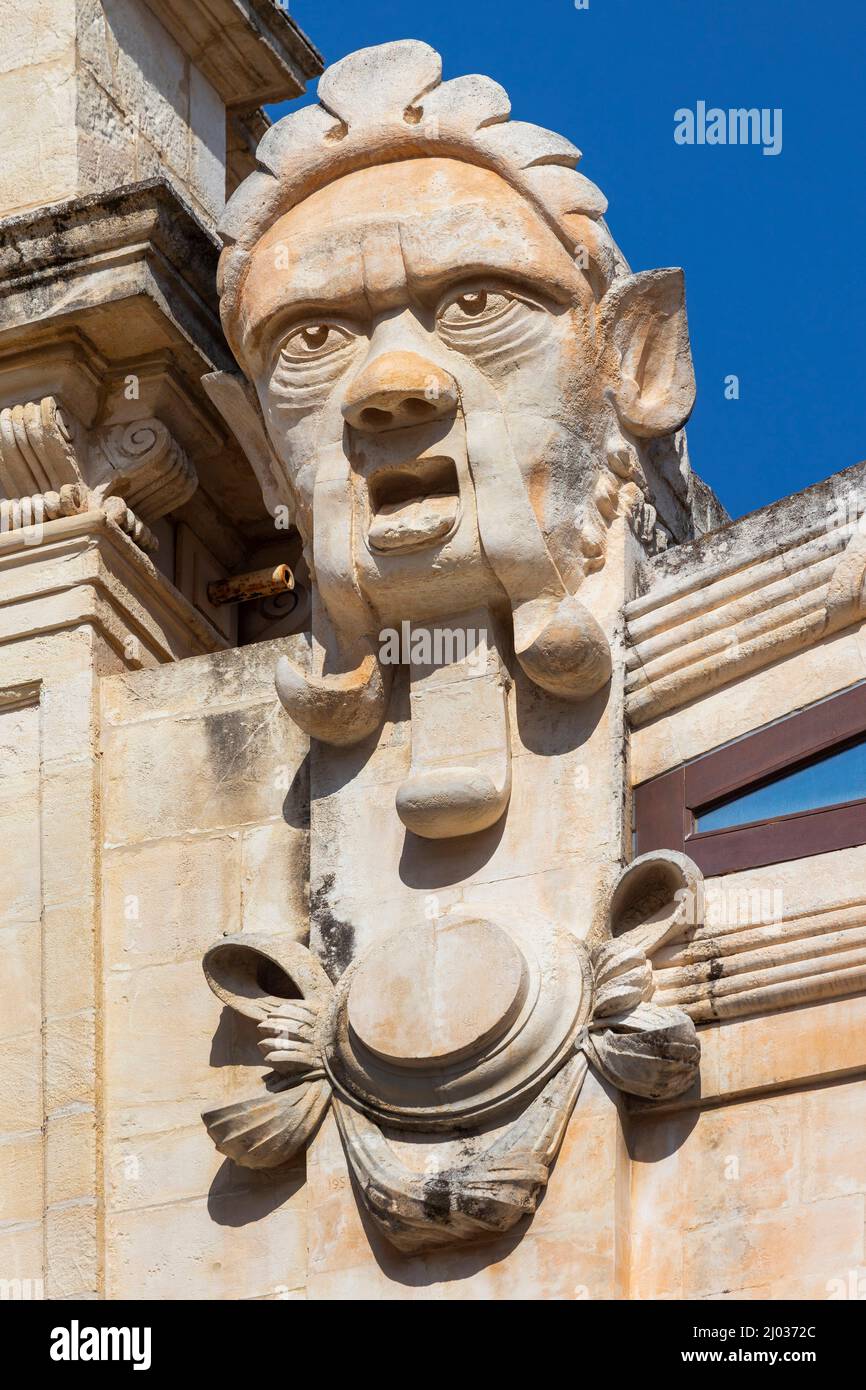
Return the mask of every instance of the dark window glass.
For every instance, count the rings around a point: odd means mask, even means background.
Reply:
[[[759,787],[741,792],[711,808],[695,812],[697,832],[707,832],[840,804],[866,797],[866,739],[856,744],[833,752],[794,771],[786,773]]]

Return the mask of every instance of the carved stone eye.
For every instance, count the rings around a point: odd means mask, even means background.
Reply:
[[[462,325],[490,321],[503,313],[516,301],[507,294],[482,290],[466,290],[447,302],[440,311],[439,317],[441,322],[452,327],[458,327]]]
[[[462,312],[468,315],[475,316],[482,314],[486,308],[488,297],[485,291],[477,291],[460,296],[457,301],[457,305]]]
[[[315,356],[323,356],[335,351],[347,343],[348,335],[331,325],[322,323],[305,325],[294,330],[288,337],[283,349],[284,354],[294,360]]]

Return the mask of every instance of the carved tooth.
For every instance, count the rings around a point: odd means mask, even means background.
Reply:
[[[278,660],[275,678],[277,693],[283,707],[298,726],[310,736],[338,746],[353,745],[373,733],[384,719],[391,679],[369,646],[365,650],[358,644],[359,656],[353,668],[339,673],[317,674],[303,672],[285,656]]]

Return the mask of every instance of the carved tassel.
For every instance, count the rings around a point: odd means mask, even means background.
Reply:
[[[331,1095],[330,1085],[326,1080],[295,1083],[291,1088],[240,1102],[203,1113],[202,1119],[217,1150],[242,1166],[252,1168],[272,1168],[286,1163],[309,1141],[326,1111]]]

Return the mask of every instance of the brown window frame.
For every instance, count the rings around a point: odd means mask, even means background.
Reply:
[[[807,767],[827,753],[857,743],[866,732],[866,681],[700,756],[634,788],[634,808],[637,855],[664,848],[686,853],[706,875],[718,875],[803,858],[866,843],[866,798],[702,833],[696,829],[696,813],[745,790],[756,789],[785,771]]]

